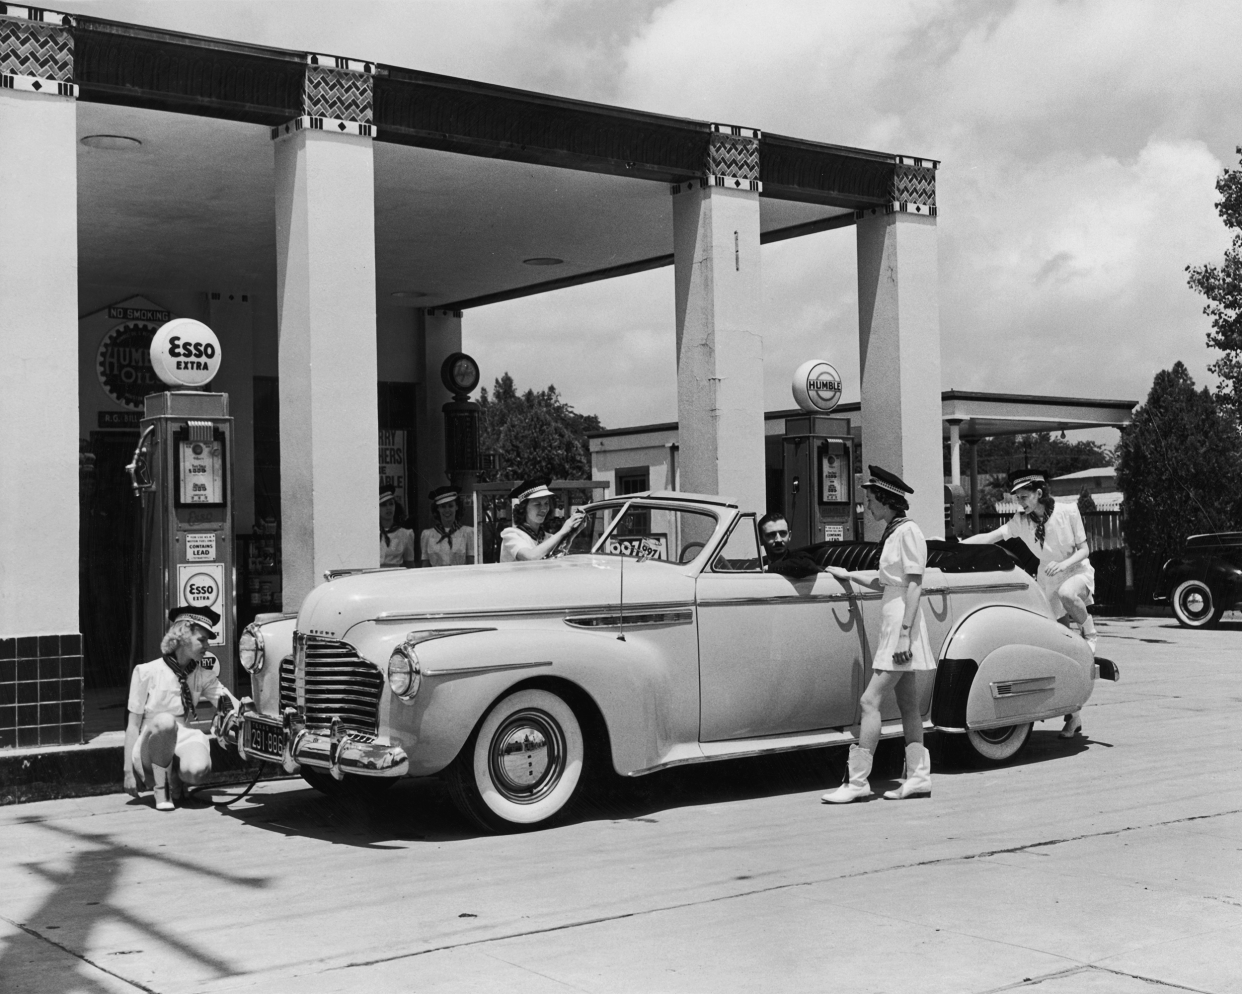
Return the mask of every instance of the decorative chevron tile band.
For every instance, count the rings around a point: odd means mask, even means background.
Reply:
[[[306,68],[303,99],[303,111],[308,116],[370,124],[373,119],[372,75],[365,73],[310,64]]]
[[[0,56],[0,74],[14,79],[13,84],[5,83],[6,88],[57,94],[56,82],[71,83],[73,76],[73,38],[64,25],[65,15],[53,14],[39,9],[0,4]],[[38,81],[39,86],[19,84],[17,79]],[[13,15],[22,16],[19,12],[35,16],[15,19]]]
[[[315,130],[373,138],[376,132],[372,124],[321,117],[301,116],[283,125],[271,129],[271,139],[275,140],[302,130]]]
[[[898,203],[916,204],[934,208],[936,204],[935,189],[935,167],[931,165],[908,165],[900,161],[895,168],[892,184],[891,201]]]

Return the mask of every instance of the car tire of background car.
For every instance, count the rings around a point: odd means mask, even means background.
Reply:
[[[395,784],[397,778],[381,777],[346,776],[343,780],[337,781],[326,771],[302,766],[299,774],[313,788],[327,796],[335,799],[366,802],[382,796]]]
[[[544,823],[561,813],[577,792],[582,776],[585,755],[583,731],[575,712],[560,696],[542,689],[528,688],[508,695],[491,708],[445,773],[450,795],[463,814],[487,831],[518,831]]]
[[[964,735],[953,736],[954,739],[960,740],[965,749],[968,758],[976,765],[997,765],[1011,760],[1017,756],[1028,743],[1033,724],[1028,722],[1007,726],[982,730],[970,730]]]
[[[1201,580],[1187,580],[1177,586],[1171,598],[1174,613],[1180,625],[1190,628],[1204,628],[1216,626],[1224,612],[1223,604],[1219,606],[1209,586]]]

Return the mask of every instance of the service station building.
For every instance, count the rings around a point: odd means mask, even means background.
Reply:
[[[0,747],[79,741],[83,684],[125,684],[132,662],[128,641],[135,501],[124,469],[136,444],[144,394],[164,388],[151,378],[143,342],[169,317],[206,322],[220,339],[224,362],[211,390],[227,393],[235,425],[233,494],[239,569],[269,569],[261,596],[293,609],[327,570],[377,565],[379,443],[411,509],[426,514],[422,494],[445,480],[442,359],[461,349],[463,317],[472,307],[666,265],[675,267],[675,329],[667,355],[678,366],[679,484],[686,491],[723,494],[758,512],[766,502],[760,245],[838,227],[854,226],[857,246],[862,426],[867,459],[897,472],[917,489],[911,515],[932,535],[943,523],[935,161],[810,142],[746,126],[665,117],[325,54],[274,49],[7,4],[0,9],[0,509],[0,690]]]

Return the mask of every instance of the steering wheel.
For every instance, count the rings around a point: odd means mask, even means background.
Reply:
[[[677,562],[683,564],[692,561],[703,548],[705,544],[704,542],[693,541],[684,545],[680,551]]]

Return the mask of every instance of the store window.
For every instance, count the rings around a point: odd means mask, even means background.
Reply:
[[[621,496],[649,491],[649,467],[636,467],[616,470],[616,494]],[[629,514],[619,527],[617,535],[650,535],[650,512],[642,511]]]

